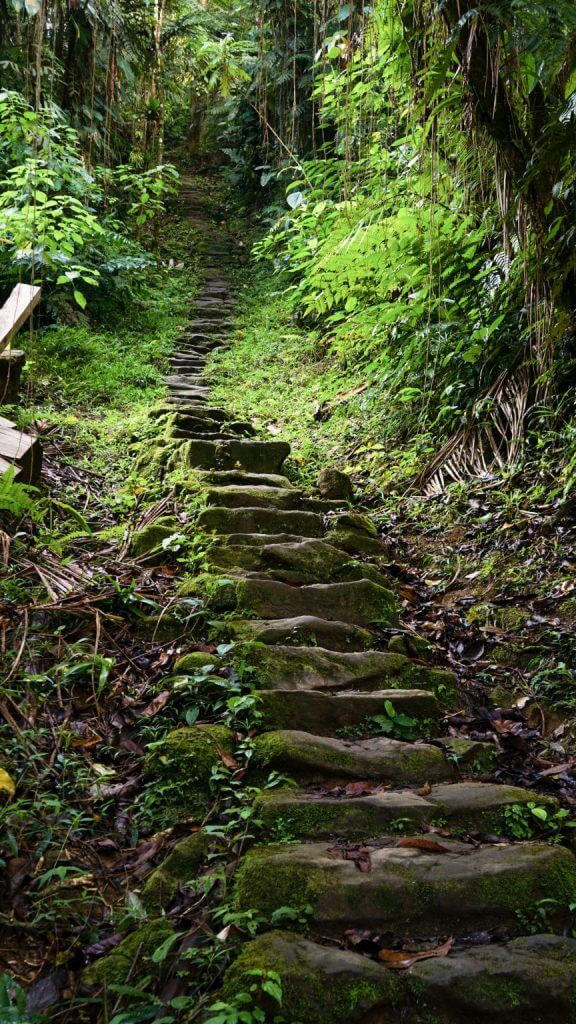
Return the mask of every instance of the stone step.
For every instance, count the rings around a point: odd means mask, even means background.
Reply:
[[[312,689],[333,692],[353,689],[367,691],[386,689],[400,689],[419,688],[434,691],[437,687],[434,671],[414,663],[406,656],[384,651],[366,650],[355,652],[348,651],[340,652],[317,646],[259,645],[241,651],[240,656],[244,664],[250,667],[252,677],[261,689],[302,690]],[[442,682],[455,686],[455,677],[450,673],[439,670],[437,674]],[[343,620],[335,620],[342,631],[354,629],[351,624],[343,625]],[[330,620],[320,620],[329,629]],[[245,620],[249,628],[251,620]]]
[[[299,905],[311,905],[310,927],[324,935],[340,936],[346,929],[355,928],[406,936],[449,935],[466,935],[480,930],[521,929],[519,916],[543,899],[555,900],[550,921],[552,931],[563,930],[570,917],[569,905],[576,887],[576,858],[565,848],[541,843],[476,847],[450,839],[442,838],[443,853],[408,847],[405,839],[390,838],[390,846],[367,846],[372,869],[365,872],[322,842],[255,847],[245,855],[235,877],[235,902],[239,910],[255,910],[269,919],[277,908],[294,904],[294,893],[297,888]]]
[[[289,932],[272,931],[262,935],[242,947],[240,953],[224,977],[222,998],[229,1001],[240,992],[248,991],[256,973],[272,971],[280,976],[282,984],[282,1015],[285,1020],[309,1024],[478,1024],[575,1024],[574,981],[576,974],[576,940],[554,935],[534,935],[500,943],[452,949],[448,956],[421,960],[405,971],[391,970],[361,954],[319,944]]]
[[[392,591],[369,580],[359,580],[348,583],[316,584],[295,587],[272,580],[247,578],[235,583],[235,600],[230,605],[230,611],[234,608],[241,613],[249,613],[251,617],[285,618],[302,615],[317,615],[328,620],[333,619],[363,626],[376,624],[390,626],[397,625],[398,615],[395,596]]]
[[[379,736],[356,740],[319,736],[308,732],[295,730],[279,730],[260,734],[254,742],[253,766],[287,773],[299,782],[311,783],[329,780],[370,780],[397,785],[420,785],[451,780],[455,774],[455,768],[442,748],[431,744],[417,743],[411,744]]]
[[[193,359],[186,356],[182,356],[171,359],[170,368],[171,370],[178,374],[201,374],[205,366],[205,359]]]
[[[166,377],[165,382],[169,387],[178,389],[183,386],[188,387],[192,385],[202,388],[207,388],[207,383],[204,377],[194,374],[174,374]]]
[[[185,438],[193,441],[197,440],[218,442],[231,441],[238,439],[240,435],[223,428],[216,432],[205,429],[196,430],[183,428],[175,426],[169,429],[168,436],[176,438]]]
[[[176,420],[180,425],[185,425],[182,418],[188,415],[194,417],[198,417],[221,423],[230,422],[231,416],[227,411],[218,407],[202,406],[195,406],[191,404],[188,409],[183,410],[176,414]]]
[[[211,507],[202,511],[198,519],[199,529],[224,535],[236,535],[241,534],[256,535],[268,534],[277,535],[285,533],[307,537],[322,537],[324,530],[322,516],[308,512],[279,511],[274,509],[254,508],[233,509]],[[276,472],[281,467],[277,466],[263,471]],[[245,463],[249,460],[244,458]]]
[[[310,538],[301,537],[301,535],[285,533],[280,534],[260,533],[232,533],[221,538],[222,541],[233,546],[260,546],[272,543],[298,543]]]
[[[208,388],[201,388],[190,385],[189,387],[179,383],[179,385],[169,385],[169,392],[172,397],[176,399],[183,399],[187,400],[208,398],[210,393]]]
[[[440,824],[448,831],[503,835],[510,834],[505,814],[506,808],[524,805],[533,801],[552,810],[558,805],[555,800],[519,787],[478,782],[462,782],[434,785],[429,792],[406,789],[369,792],[368,784],[366,794],[355,796],[316,789],[262,790],[255,799],[256,815],[263,823],[267,833],[277,834],[282,830],[294,839],[342,838],[365,841],[377,838],[392,828],[415,829],[423,823]],[[436,837],[441,844],[442,838]]]
[[[227,569],[242,568],[264,573],[272,572],[277,580],[288,583],[315,583],[346,582],[367,578],[380,585],[387,585],[389,581],[375,566],[352,560],[350,556],[321,540],[306,540],[282,544],[265,544],[261,546],[224,543],[217,543],[210,548],[207,554],[209,561],[216,566]]]
[[[170,424],[167,431],[167,437],[180,437],[184,436],[218,440],[233,439],[244,436],[252,436],[250,424],[230,421],[223,425],[217,421],[208,419],[203,420],[199,417],[189,417],[182,415],[178,415],[174,423]]]
[[[236,470],[229,471],[209,471],[202,475],[202,481],[220,487],[242,485],[248,486],[261,484],[272,487],[277,487],[288,488],[292,486],[287,478],[278,474],[253,474]],[[231,424],[227,424],[227,428],[230,429]],[[247,422],[246,427],[251,426]]]
[[[347,503],[342,501],[334,501],[310,498],[304,492],[292,487],[288,488],[272,487],[261,485],[253,486],[230,486],[226,488],[213,488],[206,493],[206,500],[208,504],[234,508],[243,507],[272,507],[289,510],[300,509],[317,512],[322,514],[341,510]]]
[[[213,335],[215,331],[227,332],[233,328],[233,321],[230,319],[221,318],[217,320],[204,317],[195,317],[190,322],[191,333],[200,333],[202,332]]]
[[[276,730],[295,730],[306,728],[322,736],[368,734],[379,730],[371,727],[371,720],[380,715],[388,722],[386,704],[393,706],[395,714],[408,716],[419,724],[420,736],[425,731],[431,734],[435,733],[440,710],[437,700],[429,691],[414,689],[399,690],[387,689],[376,692],[356,692],[334,693],[318,690],[285,690],[276,687],[270,690],[255,690],[254,694],[258,699],[258,710],[262,716],[260,723],[261,728]]]
[[[222,470],[243,469],[253,472],[278,473],[290,451],[290,446],[284,442],[265,442],[238,439],[218,442],[204,440],[190,441],[182,455],[184,464],[191,468],[218,469]],[[224,518],[221,513],[249,513],[259,510],[233,510],[215,508],[211,510],[214,521]],[[213,526],[214,530],[227,533],[238,532],[238,528],[219,530],[219,526]],[[246,532],[258,532],[258,528],[252,528]]]
[[[350,652],[366,650],[373,644],[374,638],[370,631],[362,627],[342,622],[326,620],[312,615],[280,619],[229,619],[213,624],[213,628],[222,636],[239,641],[255,641],[260,644],[273,645],[306,646],[316,644],[320,647],[334,651]]]

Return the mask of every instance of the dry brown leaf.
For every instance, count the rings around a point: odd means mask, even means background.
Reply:
[[[411,848],[430,853],[440,853],[444,854],[450,852],[449,848],[442,845],[434,841],[428,839],[416,837],[407,837],[400,839],[396,846],[404,848]]]
[[[217,746],[218,753],[223,764],[228,768],[235,771],[239,769],[240,767],[239,763],[221,747]]]
[[[162,691],[156,698],[141,711],[139,713],[140,717],[151,717],[155,715],[164,708],[171,696],[171,691]]]
[[[445,943],[437,947],[431,949],[414,952],[382,949],[379,953],[379,961],[389,968],[394,969],[406,969],[416,962],[424,959],[444,957],[448,955],[454,943],[454,938],[449,938]]]

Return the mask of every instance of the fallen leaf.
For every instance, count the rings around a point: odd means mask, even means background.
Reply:
[[[223,764],[228,768],[232,770],[238,770],[240,767],[239,763],[221,747],[217,746],[218,753],[220,757]]]
[[[327,851],[330,856],[338,856],[345,860],[353,862],[358,870],[364,873],[370,873],[372,866],[370,849],[360,844],[355,844],[348,846],[337,846],[332,847]]]
[[[362,782],[353,782],[348,784],[344,787],[344,791],[347,796],[357,796],[368,795],[382,791],[390,787],[388,787],[378,783]]]
[[[7,793],[9,800],[15,795],[16,787],[13,779],[5,770],[0,768],[0,792]]]
[[[152,717],[165,707],[171,695],[171,691],[162,691],[159,695],[139,713],[139,717]]]
[[[574,765],[573,761],[554,766],[545,770],[540,773],[541,777],[549,777],[562,774],[573,769]]]
[[[430,853],[448,853],[451,851],[447,847],[428,839],[416,837],[406,837],[399,840],[396,846],[403,848],[411,848]]]
[[[406,969],[416,962],[424,959],[445,957],[449,954],[454,942],[454,938],[449,938],[445,943],[437,947],[427,950],[412,952],[405,950],[390,950],[384,949],[379,952],[379,961],[389,968],[394,969]]]

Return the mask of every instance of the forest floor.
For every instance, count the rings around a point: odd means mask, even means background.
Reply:
[[[2,716],[0,864],[5,871],[0,910],[0,964],[28,994],[27,1009],[17,985],[6,983],[4,1001],[22,1021],[45,1011],[48,1019],[101,1018],[131,1024],[154,1017],[182,992],[171,973],[165,974],[172,932],[152,974],[133,991],[117,989],[106,1006],[79,988],[80,972],[147,919],[140,895],[147,876],[178,840],[197,831],[196,823],[162,821],[166,791],[147,769],[149,754],[177,724],[192,724],[199,714],[198,690],[174,687],[175,663],[191,652],[217,657],[214,644],[206,639],[202,606],[190,587],[184,596],[181,587],[203,568],[187,526],[194,521],[195,502],[177,471],[166,479],[150,470],[170,353],[186,322],[202,272],[202,238],[177,207],[165,224],[160,255],[164,265],[141,297],[103,331],[88,322],[42,332],[29,361],[26,396],[16,412],[22,425],[31,425],[43,436],[45,457],[42,490],[5,517],[1,666],[0,711]],[[393,464],[408,466],[416,449],[400,439],[392,456],[379,439],[378,385],[332,359],[326,343],[294,322],[278,284],[245,259],[254,227],[233,209],[221,181],[200,176],[196,184],[216,222],[225,218],[235,240],[238,259],[232,272],[238,300],[228,348],[212,356],[208,368],[214,405],[231,407],[263,437],[290,441],[293,450],[286,471],[292,483],[310,488],[322,466],[335,465],[349,473],[389,553],[389,571],[396,579],[408,652],[419,658],[416,635],[430,641],[433,664],[456,672],[462,700],[448,725],[453,734],[495,743],[499,754],[495,778],[558,797],[564,812],[553,821],[531,822],[530,832],[570,842],[567,823],[576,802],[576,695],[574,673],[576,602],[574,520],[559,500],[545,500],[554,469],[541,458],[504,478],[459,485],[433,499],[392,486]],[[214,918],[210,891],[179,902],[172,919],[179,933],[208,936],[203,957],[188,962],[200,977],[195,998],[210,999],[227,961],[213,937],[249,938],[247,925]],[[140,552],[134,539],[164,520],[171,524],[160,553]],[[233,803],[237,763],[223,755],[219,799]],[[225,863],[233,866],[248,833],[236,820]],[[132,1000],[138,1008],[121,1018],[121,1010]],[[228,707],[221,719],[238,726]],[[162,1020],[186,1007],[176,1003]]]

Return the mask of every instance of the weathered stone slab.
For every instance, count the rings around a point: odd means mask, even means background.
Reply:
[[[360,651],[371,647],[374,638],[370,631],[362,627],[342,622],[326,620],[313,616],[296,616],[291,618],[254,620],[233,619],[213,624],[219,634],[238,640],[254,641],[268,645],[308,646],[314,644],[332,651]]]
[[[299,781],[310,783],[328,780],[372,780],[400,785],[415,785],[449,780],[454,777],[454,770],[441,749],[433,745],[420,743],[411,744],[380,737],[358,740],[348,740],[314,735],[308,732],[293,730],[280,730],[261,734],[254,741],[254,767],[266,767],[287,773]]]
[[[407,689],[414,685],[414,678],[418,671],[414,672],[412,662],[403,656],[379,651],[339,652],[319,647],[296,647],[280,645],[242,650],[242,657],[254,670],[253,677],[259,688],[288,690],[293,689],[324,689],[332,692],[353,688],[359,690],[386,689],[399,683]]]
[[[385,701],[393,706],[397,714],[404,714],[427,725],[427,731],[431,732],[440,715],[440,709],[434,696],[430,692],[419,690],[383,690],[376,693],[340,693],[334,694],[313,690],[276,690],[256,691],[262,716],[262,727],[268,729],[293,729],[306,728],[318,735],[330,736],[338,733],[369,732],[368,720],[376,716],[386,714]]]
[[[269,831],[281,826],[291,837],[303,839],[316,839],[326,836],[366,841],[379,836],[402,823],[404,829],[422,822],[441,822],[449,829],[506,835],[507,827],[504,811],[509,806],[526,803],[535,796],[523,788],[478,782],[472,783],[465,782],[435,785],[426,796],[411,790],[387,790],[355,796],[320,795],[315,791],[293,789],[264,791],[256,799],[258,814]]]
[[[354,581],[349,583],[324,584],[296,587],[274,581],[246,579],[238,583],[236,589],[236,609],[258,617],[283,618],[299,615],[317,615],[323,618],[349,622],[359,625],[379,624],[386,625],[395,625],[399,619],[394,594],[386,588],[367,580]]]
[[[321,537],[323,533],[322,516],[307,512],[280,511],[273,509],[233,509],[212,507],[203,510],[198,517],[198,529],[225,535],[236,534],[288,534],[309,537]]]
[[[576,858],[566,849],[542,844],[499,846],[475,848],[447,839],[441,839],[447,853],[432,853],[404,846],[370,847],[371,872],[360,872],[352,861],[338,858],[325,843],[283,844],[253,848],[244,858],[236,877],[236,904],[241,910],[255,909],[268,916],[278,907],[291,904],[296,886],[301,903],[313,906],[311,925],[323,934],[339,935],[349,927],[367,928],[377,932],[391,928],[396,934],[425,935],[441,932],[452,935],[467,934],[476,930],[519,927],[518,914],[545,897],[557,901],[550,925],[553,931],[564,928],[569,916],[568,904],[576,886]]]
[[[261,936],[244,947],[225,977],[223,991],[225,999],[247,989],[254,971],[273,971],[281,977],[283,994],[282,1013],[288,1021],[297,1020],[305,1024],[403,1024],[576,1024],[576,941],[553,935],[539,935],[515,939],[507,943],[472,947],[466,950],[453,950],[447,957],[422,960],[406,971],[392,971],[359,954],[315,943],[291,933],[274,931]]]

